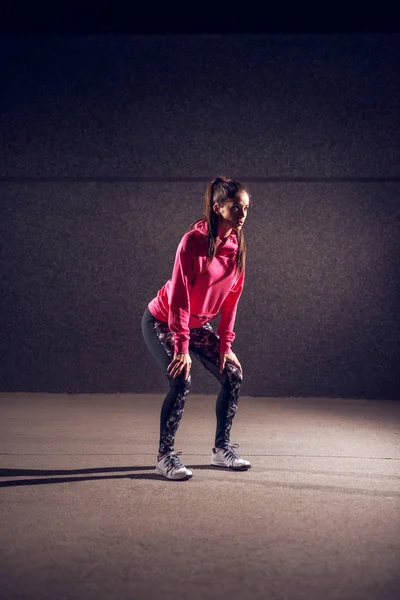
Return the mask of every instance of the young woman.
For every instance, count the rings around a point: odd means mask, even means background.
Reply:
[[[215,446],[212,450],[211,465],[245,471],[252,466],[249,462],[240,457],[230,441],[232,423],[236,412],[243,375],[241,364],[230,347],[236,336],[233,330],[238,302],[242,292],[245,275],[246,246],[242,229],[246,219],[250,201],[248,192],[242,184],[230,178],[219,177],[208,184],[205,195],[203,218],[191,224],[178,245],[171,279],[161,288],[145,310],[142,321],[142,332],[147,347],[168,378],[170,388],[161,408],[159,451],[155,473],[171,479],[187,480],[192,476],[192,472],[184,466],[174,448],[174,440],[183,412],[191,381],[190,372],[193,354],[216,378],[221,383],[216,405],[216,427]],[[220,320],[216,334],[209,322],[220,314]]]

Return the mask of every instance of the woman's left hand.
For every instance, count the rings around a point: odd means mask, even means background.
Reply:
[[[239,369],[242,374],[242,369],[241,365],[236,355],[231,351],[227,353],[221,353],[220,356],[220,363],[221,361],[220,372],[222,373],[224,369],[225,365],[226,361],[227,362],[234,364]]]

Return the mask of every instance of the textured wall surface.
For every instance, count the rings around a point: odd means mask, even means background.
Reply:
[[[141,339],[140,320],[145,306],[171,274],[176,247],[190,222],[200,217],[206,181],[221,173],[237,177],[249,186],[253,202],[245,228],[248,251],[246,282],[238,310],[234,348],[245,370],[243,393],[250,395],[398,398],[400,389],[399,250],[400,239],[399,36],[268,36],[99,36],[4,38],[1,43],[0,181],[2,258],[1,331],[1,389],[34,391],[161,392],[166,383]],[[213,393],[217,387],[211,376],[194,363],[192,392]]]

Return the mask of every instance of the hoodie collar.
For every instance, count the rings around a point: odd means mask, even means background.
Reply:
[[[208,234],[208,225],[207,220],[203,219],[196,223],[195,224],[194,228],[198,231],[202,233],[207,236]],[[220,239],[218,243],[223,243],[227,241],[229,239],[234,240],[238,240],[236,235],[233,231],[225,238]]]

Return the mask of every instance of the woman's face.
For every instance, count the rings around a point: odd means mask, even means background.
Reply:
[[[220,216],[220,223],[230,227],[235,230],[240,230],[243,226],[247,216],[247,212],[249,205],[249,195],[245,192],[240,192],[234,200],[227,200],[221,207],[214,203],[214,209]]]

